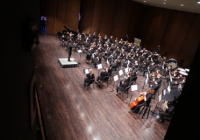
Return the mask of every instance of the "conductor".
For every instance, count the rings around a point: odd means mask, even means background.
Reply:
[[[68,48],[68,61],[72,61],[70,59],[72,52],[72,46],[73,48],[72,43],[69,43]]]

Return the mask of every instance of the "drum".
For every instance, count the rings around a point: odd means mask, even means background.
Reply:
[[[169,68],[171,65],[172,69],[176,69],[177,67],[177,61],[175,59],[171,58],[172,59],[169,59],[165,62],[169,63],[167,65]]]

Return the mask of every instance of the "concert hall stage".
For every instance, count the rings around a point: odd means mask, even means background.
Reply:
[[[73,68],[78,66],[78,64],[75,60],[74,58],[70,58],[71,61],[68,61],[68,58],[58,58],[58,63],[59,61],[63,69],[64,68]]]

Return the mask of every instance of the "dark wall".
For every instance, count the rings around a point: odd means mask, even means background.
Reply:
[[[174,58],[178,61],[183,60],[183,66],[185,66],[192,62],[195,52],[200,41],[199,33],[200,27],[198,26],[199,22],[199,14],[197,14],[179,11],[155,7],[147,6],[128,0],[113,0],[109,1],[103,0],[82,0],[82,18],[80,26],[80,31],[84,31],[87,33],[91,33],[95,32],[103,37],[105,35],[117,37],[119,39],[123,38],[127,33],[129,36],[129,41],[133,42],[135,37],[141,39],[141,46],[153,51],[155,50],[158,45],[161,45],[161,54],[164,55],[164,54],[169,58]]]
[[[37,136],[36,118],[36,114],[32,116],[32,124],[30,117],[30,100],[29,91],[30,81],[35,68],[34,63],[34,56],[30,49],[31,45],[23,42],[27,42],[26,39],[30,39],[28,27],[35,24],[39,25],[40,15],[40,0],[24,0],[16,1],[2,1],[1,4],[4,8],[4,9],[1,15],[2,19],[1,24],[2,27],[1,32],[1,40],[0,47],[1,45],[0,58],[1,67],[0,70],[0,84],[1,82],[0,91],[0,95],[1,125],[1,129],[0,140],[36,140]],[[24,39],[24,33],[28,36]]]
[[[56,34],[57,32],[62,30],[62,28],[64,25],[73,30],[77,31],[78,27],[79,19],[79,14],[80,10],[81,0],[72,0],[74,1],[68,0],[41,0],[41,15],[46,16],[47,18],[47,34]]]
[[[142,24],[142,26],[139,33],[139,38],[143,39],[142,40],[141,42],[141,46],[150,50],[155,50],[156,47],[161,44],[161,42],[163,38],[164,33],[166,29],[166,26],[168,22],[170,16],[171,10],[154,7],[146,7],[145,13],[144,14],[144,18],[141,24]],[[163,51],[163,48],[162,49]]]
[[[139,33],[139,38],[141,38],[142,42],[141,41],[141,46],[153,51],[155,50],[158,45],[161,45],[161,55],[165,55],[169,58],[174,58],[178,61],[183,60],[183,66],[187,66],[188,64],[192,63],[194,55],[198,46],[198,44],[200,41],[199,32],[200,34],[200,27],[196,24],[199,24],[200,16],[199,14],[185,12],[159,8],[155,7],[153,7],[147,6],[144,14],[144,18],[141,24],[142,25],[141,29]]]
[[[80,27],[80,31],[82,32],[83,31],[87,33],[91,33],[96,32],[96,34],[101,34],[102,37],[106,36],[104,35],[111,36],[111,34],[114,38],[118,38],[118,39],[122,38],[127,34],[129,35],[130,39],[134,40],[134,38],[138,32],[138,26],[142,17],[144,6],[140,4],[133,2],[129,0],[109,0],[111,1],[103,0],[93,0],[95,1],[87,0],[82,0],[82,8],[81,12],[82,16]]]
[[[200,59],[200,44],[199,42],[198,48],[195,55],[194,60],[192,65],[185,85],[183,89],[180,97],[179,102],[176,108],[172,119],[169,126],[166,134],[164,140],[174,140],[187,139],[196,140],[200,139],[199,130],[200,119],[198,118],[200,117],[199,112],[199,100],[198,96],[199,86],[200,72],[199,74],[200,69],[199,65]]]
[[[184,41],[187,34],[194,15],[193,13],[189,13],[185,12],[177,11],[172,10],[171,14],[170,15],[169,20],[166,27],[161,43],[162,51],[160,52],[166,52],[170,55],[167,56],[170,58],[177,58],[178,55],[180,51]]]

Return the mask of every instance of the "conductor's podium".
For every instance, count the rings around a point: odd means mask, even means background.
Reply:
[[[78,63],[76,62],[74,58],[70,58],[70,61],[68,61],[68,58],[58,58],[58,62],[61,64],[62,68],[73,68],[78,66]]]

